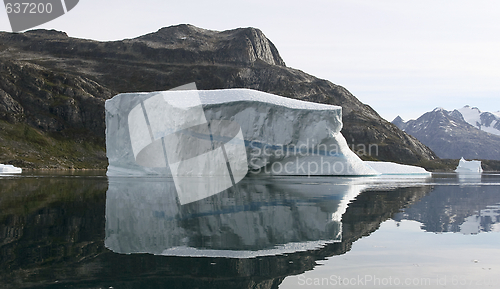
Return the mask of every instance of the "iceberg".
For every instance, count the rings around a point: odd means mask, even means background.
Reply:
[[[0,164],[0,174],[18,174],[22,173],[22,169],[11,165]]]
[[[145,93],[125,93],[117,95],[105,103],[106,113],[106,145],[109,164],[107,176],[142,176],[153,175],[171,177],[177,180],[176,185],[178,190],[197,191],[189,177],[217,178],[217,187],[212,191],[220,191],[233,186],[248,173],[276,175],[343,175],[370,176],[380,174],[350,150],[340,131],[342,127],[342,108],[337,106],[300,101],[249,89],[232,89],[197,91],[195,86],[187,90],[176,90]]]
[[[470,161],[465,160],[463,157],[460,160],[455,172],[460,173],[479,173],[483,172],[483,170],[481,166],[481,161],[474,160]]]

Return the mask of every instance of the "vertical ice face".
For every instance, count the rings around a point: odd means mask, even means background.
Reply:
[[[241,129],[235,122],[222,121],[207,122],[197,91],[192,89],[181,94],[161,92],[140,100],[130,111],[128,115],[128,127],[132,150],[136,163],[141,166],[151,168],[160,168],[168,166],[175,184],[179,200],[181,204],[193,202],[211,195],[216,194],[235,185],[248,171],[247,159]]]
[[[156,94],[149,98],[143,100],[131,110],[128,116],[129,131],[131,138],[132,149],[137,163],[143,166],[150,167],[164,167],[166,163],[157,158],[165,159],[164,151],[163,147],[169,147],[175,143],[175,140],[171,137],[167,139],[174,143],[161,144],[165,141],[164,137],[197,125],[206,125],[207,123],[197,92],[198,91],[186,91],[183,95],[184,98],[180,101],[174,101],[168,94],[162,93]],[[142,151],[146,148],[146,152]]]

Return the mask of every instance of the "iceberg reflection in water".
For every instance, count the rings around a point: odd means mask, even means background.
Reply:
[[[304,178],[285,177],[283,178],[247,177],[235,186],[216,195],[185,205],[180,205],[173,180],[157,178],[117,178],[109,178],[109,186],[106,198],[106,231],[105,246],[117,253],[148,253],[158,255],[245,258],[268,255],[274,255],[315,249],[327,244],[341,241],[342,231],[341,215],[346,211],[348,203],[360,193],[364,186],[355,184],[355,179],[339,178],[335,187],[320,178],[309,178],[305,184]]]

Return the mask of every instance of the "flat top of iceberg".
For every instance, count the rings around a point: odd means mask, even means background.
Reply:
[[[198,94],[202,104],[216,104],[241,101],[251,101],[267,103],[286,107],[296,109],[323,110],[338,110],[342,108],[338,106],[310,102],[293,99],[280,96],[255,90],[247,89],[223,89],[219,90],[200,90],[196,91]],[[187,107],[185,95],[191,94],[195,91],[166,91],[161,92],[170,103],[179,102],[179,107]],[[191,106],[195,106],[200,104],[193,101]]]

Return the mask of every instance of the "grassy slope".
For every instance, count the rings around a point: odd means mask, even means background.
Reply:
[[[60,135],[44,133],[23,123],[12,124],[5,121],[0,120],[0,163],[7,164],[11,164],[19,167],[31,169],[105,169],[107,165],[107,160],[104,147],[98,145],[99,141],[78,141],[82,138],[64,138]],[[79,132],[74,132],[75,136]]]

